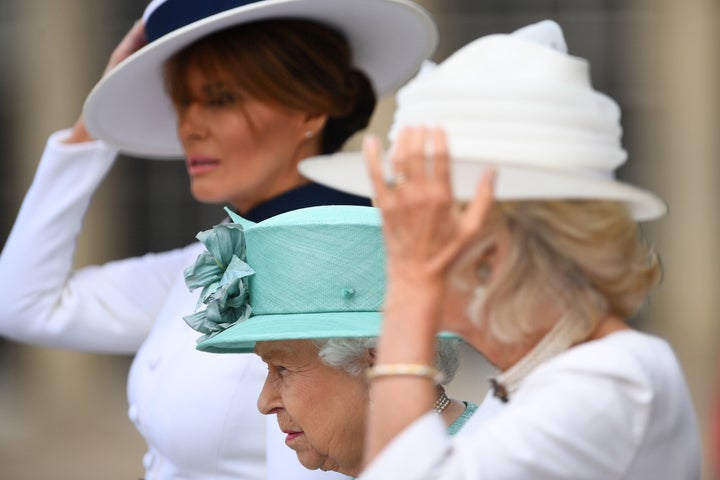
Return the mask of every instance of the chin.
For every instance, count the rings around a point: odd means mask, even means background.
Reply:
[[[223,195],[219,195],[217,191],[193,184],[191,184],[190,192],[194,199],[200,203],[207,204],[222,204],[227,202],[227,200]]]
[[[320,470],[324,471],[331,470],[332,465],[326,459],[319,455],[314,453],[300,452],[296,452],[298,460],[303,467],[309,470]]]

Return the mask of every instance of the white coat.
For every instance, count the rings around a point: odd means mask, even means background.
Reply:
[[[117,151],[100,141],[69,145],[60,142],[66,131],[52,135],[0,258],[0,290],[5,295],[0,305],[0,336],[30,344],[91,352],[135,354],[128,381],[129,416],[149,446],[144,460],[147,480],[250,480],[327,479],[348,477],[302,468],[293,452],[284,445],[274,416],[262,416],[255,405],[267,369],[255,355],[201,353],[194,348],[199,334],[188,327],[181,316],[194,312],[199,292],[190,293],[184,283],[183,270],[193,263],[204,247],[197,242],[180,249],[73,270],[72,264],[77,238],[91,197],[112,165]]]
[[[669,345],[656,337],[627,329],[572,348],[540,365],[528,375],[507,403],[502,403],[490,394],[456,437],[449,437],[436,415],[423,416],[405,429],[380,453],[360,476],[360,480],[519,480],[699,480],[701,467],[700,438],[693,407],[681,369]]]

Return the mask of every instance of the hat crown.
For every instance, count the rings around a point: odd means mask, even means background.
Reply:
[[[398,105],[389,137],[393,142],[403,126],[423,124],[442,126],[447,133],[453,158],[494,164],[509,164],[539,168],[571,170],[576,173],[611,178],[614,170],[626,160],[626,153],[621,146],[620,110],[615,101],[592,88],[587,60],[566,54],[560,26],[550,21],[545,21],[508,35],[498,34],[482,37],[460,49],[439,65],[425,67],[419,75],[398,92]]]
[[[250,352],[256,341],[340,337],[369,337],[378,335],[385,287],[385,258],[378,210],[372,207],[338,206],[313,207],[291,211],[256,224],[230,213],[236,225],[219,225],[208,238],[202,232],[198,237],[209,248],[185,274],[190,286],[208,286],[201,295],[201,301],[208,305],[206,309],[184,317],[191,327],[205,334],[197,348],[207,351],[225,351]],[[233,253],[233,261],[227,262]]]
[[[145,26],[146,38],[149,43],[173,31],[197,21],[231,9],[255,3],[260,0],[153,0],[148,5],[143,14],[143,19]]]
[[[452,164],[451,179],[454,197],[463,200],[474,199],[478,180],[489,167],[497,171],[494,193],[496,199],[504,201],[561,199],[572,200],[599,200],[623,202],[637,221],[658,218],[666,212],[666,204],[653,193],[615,179],[614,170],[626,160],[627,155],[621,144],[620,108],[614,100],[592,88],[588,61],[568,54],[560,26],[553,21],[544,21],[523,28],[509,35],[491,35],[477,39],[456,52],[439,65],[426,64],[417,76],[398,92],[396,113],[389,135],[391,144],[395,147],[398,134],[403,127],[424,125],[441,127],[446,133]],[[319,157],[302,161],[298,167],[305,177],[350,193],[373,196],[373,187],[360,153],[346,152],[327,158]]]
[[[380,218],[375,208],[354,206],[308,207],[287,213],[246,228],[247,262],[256,272],[250,279],[250,303],[254,315],[272,315],[336,312],[379,311],[382,304],[385,285],[384,250],[380,229]]]

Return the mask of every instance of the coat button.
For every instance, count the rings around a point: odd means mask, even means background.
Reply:
[[[131,421],[137,425],[139,424],[139,409],[137,405],[131,405],[128,411],[128,415]]]

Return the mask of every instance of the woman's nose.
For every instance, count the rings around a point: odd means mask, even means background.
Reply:
[[[257,403],[258,410],[263,414],[268,415],[277,413],[282,407],[281,397],[277,388],[277,382],[273,382],[271,378],[272,373],[269,372],[263,385],[263,387],[258,398]]]
[[[181,140],[185,143],[201,140],[207,138],[208,134],[208,129],[206,123],[203,119],[200,105],[196,103],[192,103],[182,110],[184,111],[178,113],[178,133]]]

